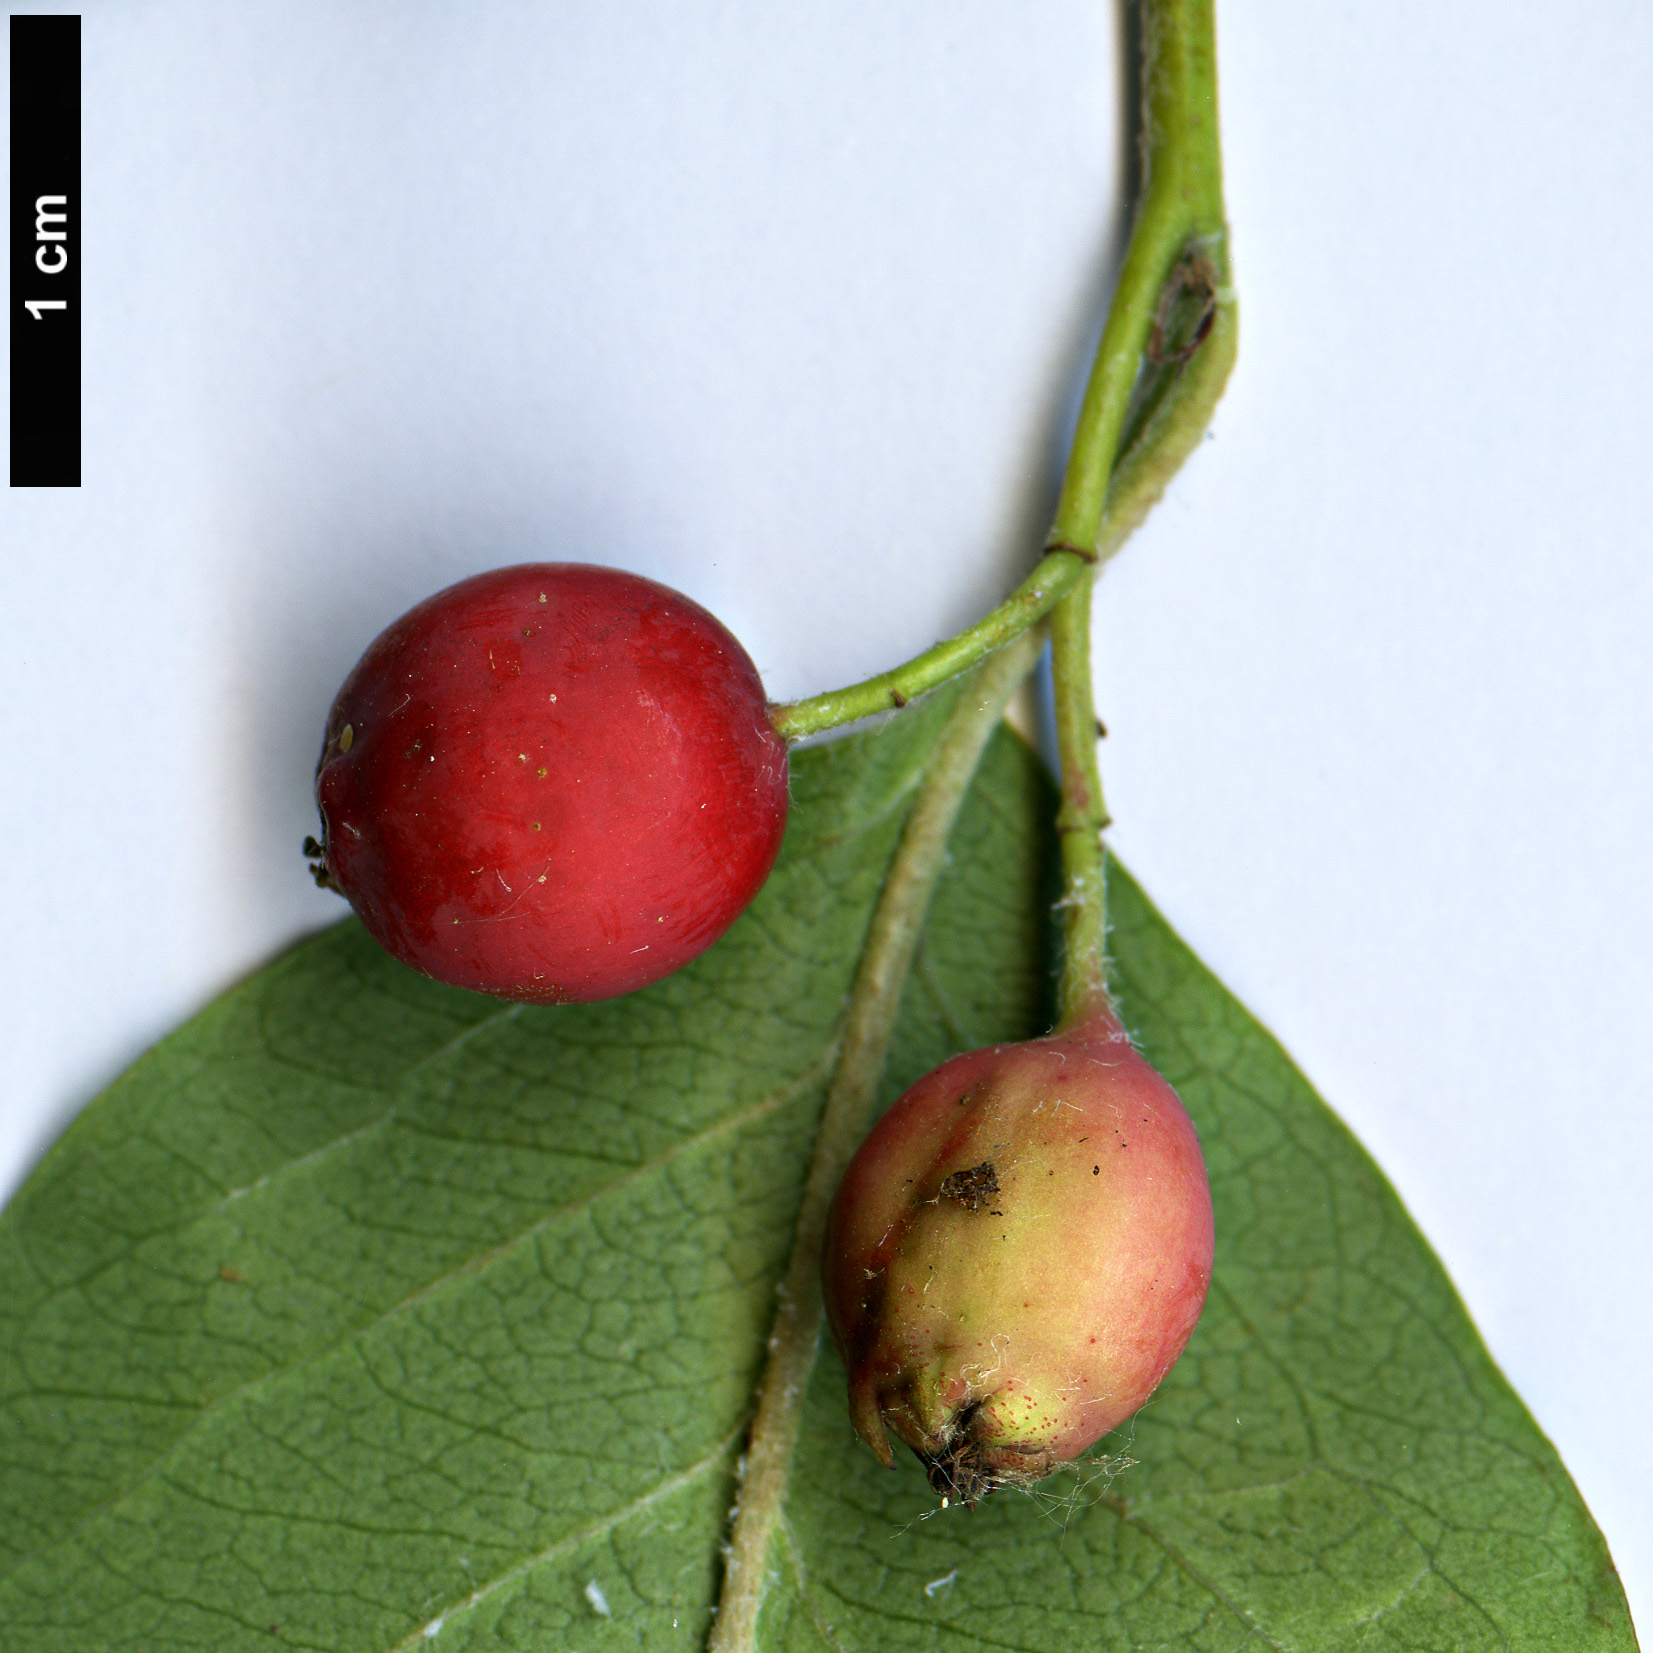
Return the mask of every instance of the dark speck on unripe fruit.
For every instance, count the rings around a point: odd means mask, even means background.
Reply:
[[[669,975],[710,946],[750,902],[773,866],[787,820],[787,748],[771,726],[757,669],[732,635],[705,610],[671,589],[624,571],[579,564],[525,564],[466,579],[417,605],[376,639],[344,683],[330,711],[315,786],[323,824],[320,877],[347,897],[372,935],[394,956],[438,980],[517,1001],[588,1002],[631,992]]]

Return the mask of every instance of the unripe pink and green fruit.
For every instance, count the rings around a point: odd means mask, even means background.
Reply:
[[[1143,1405],[1182,1351],[1203,1308],[1213,1261],[1212,1211],[1205,1167],[1195,1131],[1172,1087],[1139,1055],[1111,1011],[1100,1011],[1062,1034],[960,1054],[917,1082],[880,1120],[849,1166],[831,1209],[824,1258],[825,1298],[832,1332],[848,1373],[852,1422],[885,1464],[894,1462],[887,1431],[915,1450],[937,1492],[970,1505],[998,1486],[1031,1484],[1084,1451]]]
[[[578,564],[527,564],[464,580],[417,605],[376,639],[344,683],[329,713],[315,787],[323,825],[321,875],[347,897],[372,935],[402,962],[450,984],[529,1003],[587,1002],[623,994],[657,981],[709,948],[749,903],[773,867],[786,823],[787,748],[771,726],[758,670],[718,620],[676,591],[624,571]]]

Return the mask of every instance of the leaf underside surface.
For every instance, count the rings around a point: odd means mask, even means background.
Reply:
[[[83,1114],[0,1219],[0,1640],[16,1653],[315,1650],[700,1648],[712,1614],[738,1456],[847,992],[881,879],[950,698],[942,693],[878,731],[796,755],[792,824],[778,871],[729,936],[686,971],[632,998],[577,1008],[511,1007],[429,983],[381,954],[352,920],[301,944],[164,1041]],[[764,1649],[1633,1650],[1625,1601],[1604,1545],[1557,1456],[1492,1364],[1445,1276],[1381,1175],[1269,1036],[1199,964],[1117,866],[1111,886],[1115,975],[1127,1024],[1191,1109],[1209,1159],[1219,1238],[1214,1289],[1193,1343],[1152,1402],[1085,1462],[1033,1491],[940,1512],[915,1460],[886,1473],[851,1434],[836,1357],[819,1359],[758,1633]],[[906,995],[886,1083],[888,1098],[958,1049],[1043,1032],[1050,1014],[1051,788],[1035,757],[1001,731],[966,802]]]

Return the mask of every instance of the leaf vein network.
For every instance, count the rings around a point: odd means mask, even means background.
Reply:
[[[139,1473],[87,1509],[47,1543],[18,1557],[14,1566],[21,1567],[39,1555],[81,1537],[95,1518],[119,1505],[150,1480],[165,1477],[168,1464],[176,1460],[203,1422],[352,1344],[359,1346],[367,1336],[459,1280],[482,1272],[557,1225],[582,1214],[600,1201],[634,1186],[690,1154],[779,1111],[823,1081],[842,1037],[835,1034],[811,1068],[777,1091],[683,1139],[619,1177],[550,1212],[485,1251],[439,1273],[397,1302],[336,1339],[229,1389],[198,1409],[188,1425]]]
[[[539,1567],[548,1564],[609,1533],[700,1479],[732,1457],[747,1427],[744,1419],[739,1427],[726,1435],[711,1452],[633,1501],[538,1552],[524,1558],[478,1586],[465,1599],[445,1609],[433,1619],[387,1649],[385,1653],[411,1653],[429,1639],[430,1623],[445,1622],[457,1614],[471,1611],[500,1590],[520,1580]]]
[[[1192,1582],[1226,1610],[1248,1631],[1248,1637],[1255,1636],[1276,1653],[1293,1653],[1288,1644],[1280,1642],[1268,1633],[1251,1612],[1232,1599],[1217,1583],[1200,1571],[1180,1549],[1120,1499],[1107,1495],[1097,1501],[1104,1507],[1111,1509],[1121,1523],[1129,1525],[1158,1547],[1166,1558]]]

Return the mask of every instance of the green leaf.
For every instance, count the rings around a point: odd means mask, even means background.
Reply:
[[[0,1219],[0,1620],[8,1650],[89,1650],[698,1648],[712,1612],[737,1457],[845,996],[882,874],[949,698],[940,694],[882,731],[797,756],[793,824],[779,870],[741,924],[690,970],[628,1000],[574,1009],[506,1007],[424,982],[386,958],[349,922],[297,947],[160,1045],[80,1118]],[[939,1514],[914,1462],[884,1473],[850,1433],[836,1360],[819,1361],[760,1635],[765,1648],[1634,1648],[1606,1550],[1558,1459],[1493,1367],[1441,1271],[1377,1171],[1267,1036],[1194,960],[1118,868],[1112,888],[1118,975],[1128,1020],[1194,1111],[1211,1162],[1220,1247],[1213,1297],[1190,1350],[1156,1398],[1099,1459],[1033,1493]],[[961,1047],[1040,1031],[1049,1013],[1050,789],[1025,748],[1001,734],[966,805],[901,1013],[888,1094]]]

